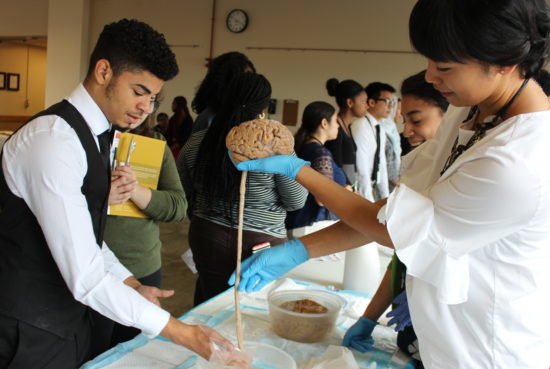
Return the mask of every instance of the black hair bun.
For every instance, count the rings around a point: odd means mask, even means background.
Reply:
[[[521,62],[521,67],[525,74],[525,77],[530,78],[536,76],[546,63],[547,59],[550,55],[550,41],[549,37],[550,31],[550,18],[546,12],[541,12],[537,14],[536,25],[536,29],[532,29],[529,44],[530,49],[524,61]]]
[[[327,80],[326,84],[326,88],[330,97],[331,95],[332,97],[336,96],[336,91],[339,83],[338,79],[334,78],[330,78],[332,79]]]

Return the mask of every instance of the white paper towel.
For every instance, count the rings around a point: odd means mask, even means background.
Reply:
[[[351,351],[345,347],[330,345],[327,349],[321,359],[312,358],[309,363],[304,366],[305,369],[332,369],[337,368],[356,369],[360,369]]]

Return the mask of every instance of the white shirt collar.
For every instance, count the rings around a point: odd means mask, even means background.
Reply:
[[[368,112],[366,114],[367,119],[372,125],[373,126],[379,125],[379,123],[377,119]]]
[[[85,88],[81,82],[76,88],[66,99],[81,113],[91,130],[96,136],[111,128],[111,126],[106,117],[97,104],[93,99]]]

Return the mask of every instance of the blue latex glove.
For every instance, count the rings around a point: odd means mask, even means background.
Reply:
[[[389,325],[398,324],[395,328],[395,332],[401,331],[408,326],[412,325],[409,310],[406,292],[405,290],[394,299],[393,303],[399,305],[385,316],[389,317],[394,317],[387,323]]]
[[[241,268],[241,279],[239,285],[239,290],[249,292],[254,291],[258,291],[268,283],[278,278],[289,271],[296,266],[308,260],[309,256],[305,247],[301,241],[296,238],[281,245],[269,248],[255,254],[243,261]],[[235,273],[234,271],[228,282],[229,285],[235,285]]]
[[[354,325],[350,327],[346,333],[343,339],[343,346],[354,349],[363,353],[371,349],[374,343],[374,339],[372,337],[372,333],[375,327],[378,323],[371,320],[365,317],[361,317]]]
[[[295,156],[287,155],[277,155],[261,159],[251,160],[242,162],[236,165],[236,168],[241,171],[251,171],[278,174],[286,176],[292,179],[295,179],[298,172],[302,166],[311,164]]]

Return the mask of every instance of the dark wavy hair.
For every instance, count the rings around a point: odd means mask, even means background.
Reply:
[[[401,89],[401,96],[405,97],[408,95],[421,99],[431,104],[440,108],[442,112],[446,111],[450,103],[442,96],[440,92],[435,89],[432,84],[428,83],[425,79],[426,69],[420,72],[407,78],[402,82]]]
[[[353,80],[346,80],[339,82],[337,78],[332,78],[326,81],[326,88],[329,96],[335,97],[336,102],[340,110],[344,111],[348,109],[347,104],[347,99],[353,99],[363,92],[363,86],[357,82]]]
[[[124,71],[143,70],[147,71],[164,81],[168,81],[177,75],[179,71],[175,55],[167,44],[164,36],[145,23],[135,20],[123,19],[106,25],[101,33],[90,58],[90,62],[87,77],[92,74],[96,64],[101,59],[108,60],[115,77]]]
[[[549,39],[550,25],[549,8],[544,0],[419,0],[415,5],[410,16],[409,27],[411,43],[419,53],[432,60],[440,62],[463,62],[470,59],[477,60],[484,64],[506,66],[517,65],[525,78],[530,78],[536,75],[545,63],[549,55]]]
[[[234,77],[227,87],[227,95],[200,145],[197,157],[197,163],[194,174],[195,180],[195,191],[206,196],[210,210],[217,201],[221,200],[227,205],[225,216],[230,216],[233,204],[237,201],[240,175],[229,158],[225,142],[229,130],[243,122],[255,119],[267,108],[271,95],[271,86],[269,82],[263,75],[252,73],[241,73]]]
[[[323,119],[327,119],[328,123],[335,112],[335,108],[331,105],[325,102],[320,101],[316,101],[307,105],[303,112],[301,126],[295,135],[295,152],[299,154],[305,141],[310,138],[320,125]]]
[[[194,112],[199,113],[205,109],[210,108],[215,112],[217,112],[223,100],[225,93],[225,88],[236,74],[245,73],[245,69],[250,69],[254,74],[256,71],[254,66],[247,56],[239,52],[228,52],[213,59],[209,67],[207,74],[199,86],[191,105]]]

